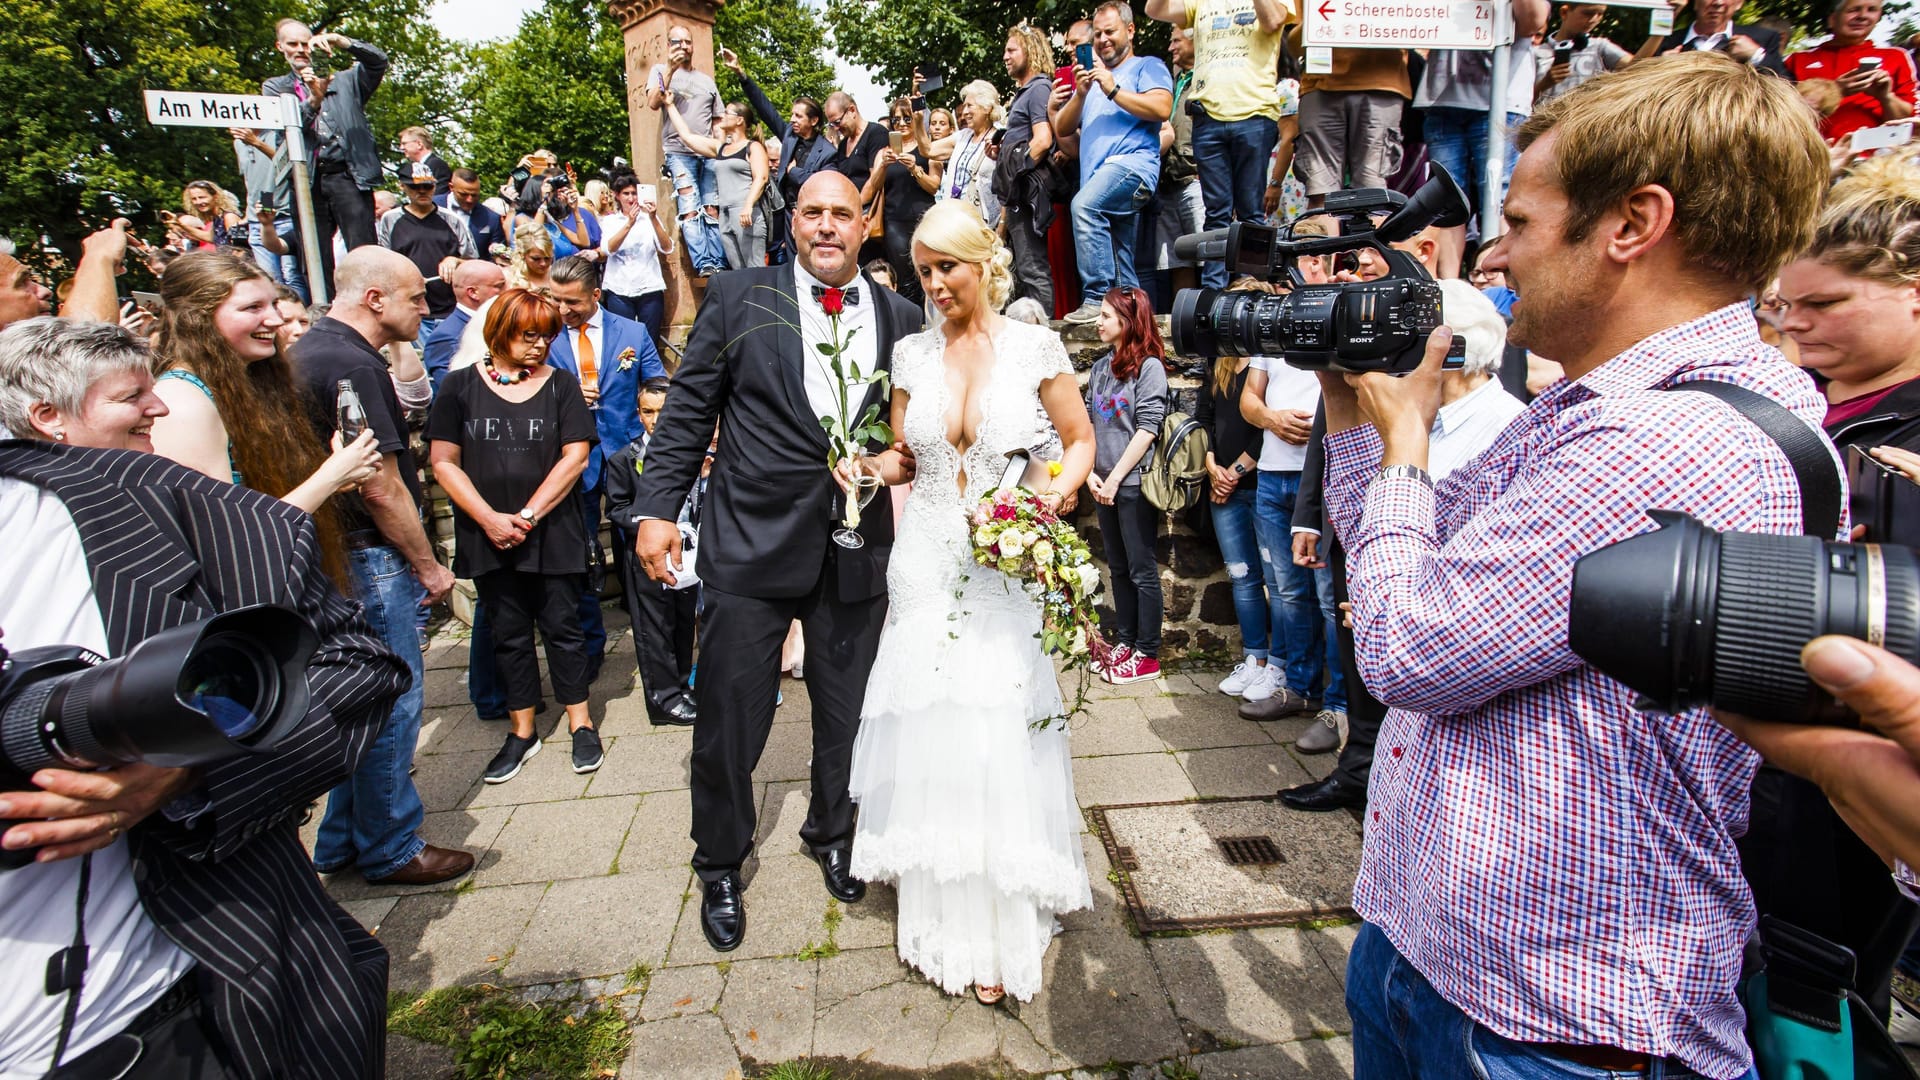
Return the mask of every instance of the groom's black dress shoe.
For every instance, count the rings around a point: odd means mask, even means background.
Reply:
[[[742,883],[736,873],[704,884],[701,911],[701,926],[707,941],[717,951],[726,952],[737,948],[743,939],[745,920]]]
[[[1314,812],[1323,812],[1349,808],[1364,807],[1367,796],[1365,788],[1344,779],[1337,773],[1322,780],[1281,790],[1277,794],[1281,802],[1292,809]]]
[[[866,884],[851,875],[850,868],[850,848],[838,848],[813,853],[813,858],[819,863],[827,890],[834,898],[847,903],[859,902],[866,894]]]

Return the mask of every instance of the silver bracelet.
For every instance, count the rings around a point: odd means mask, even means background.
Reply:
[[[1409,463],[1382,468],[1379,479],[1406,478],[1413,479],[1425,484],[1430,490],[1435,486],[1429,472]]]

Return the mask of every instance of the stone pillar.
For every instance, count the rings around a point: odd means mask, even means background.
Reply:
[[[647,107],[647,79],[655,64],[667,64],[669,26],[683,25],[692,31],[695,69],[711,73],[715,70],[714,19],[724,0],[609,0],[609,11],[623,29],[633,168],[641,184],[655,184],[659,205],[676,240],[677,252],[666,261],[666,334],[676,342],[685,342],[705,280],[695,277],[683,244],[678,243],[678,218],[673,188],[664,175],[664,157],[661,147],[661,129],[669,123],[664,113]]]

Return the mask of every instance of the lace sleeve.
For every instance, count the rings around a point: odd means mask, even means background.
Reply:
[[[1048,328],[1040,328],[1036,336],[1036,354],[1034,358],[1036,369],[1036,384],[1060,374],[1071,374],[1075,371],[1072,362],[1058,333]]]
[[[921,352],[918,347],[919,335],[906,336],[896,343],[889,369],[891,387],[912,395],[917,381]]]

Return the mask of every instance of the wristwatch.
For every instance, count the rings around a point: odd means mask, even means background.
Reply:
[[[1403,478],[1415,479],[1432,489],[1434,484],[1430,474],[1425,470],[1410,464],[1401,464],[1381,469],[1380,479]]]
[[[1243,463],[1236,461],[1230,466],[1230,470],[1236,477],[1244,475],[1248,468]]]
[[[536,521],[535,511],[529,506],[519,511],[517,516],[530,525],[534,524]]]

